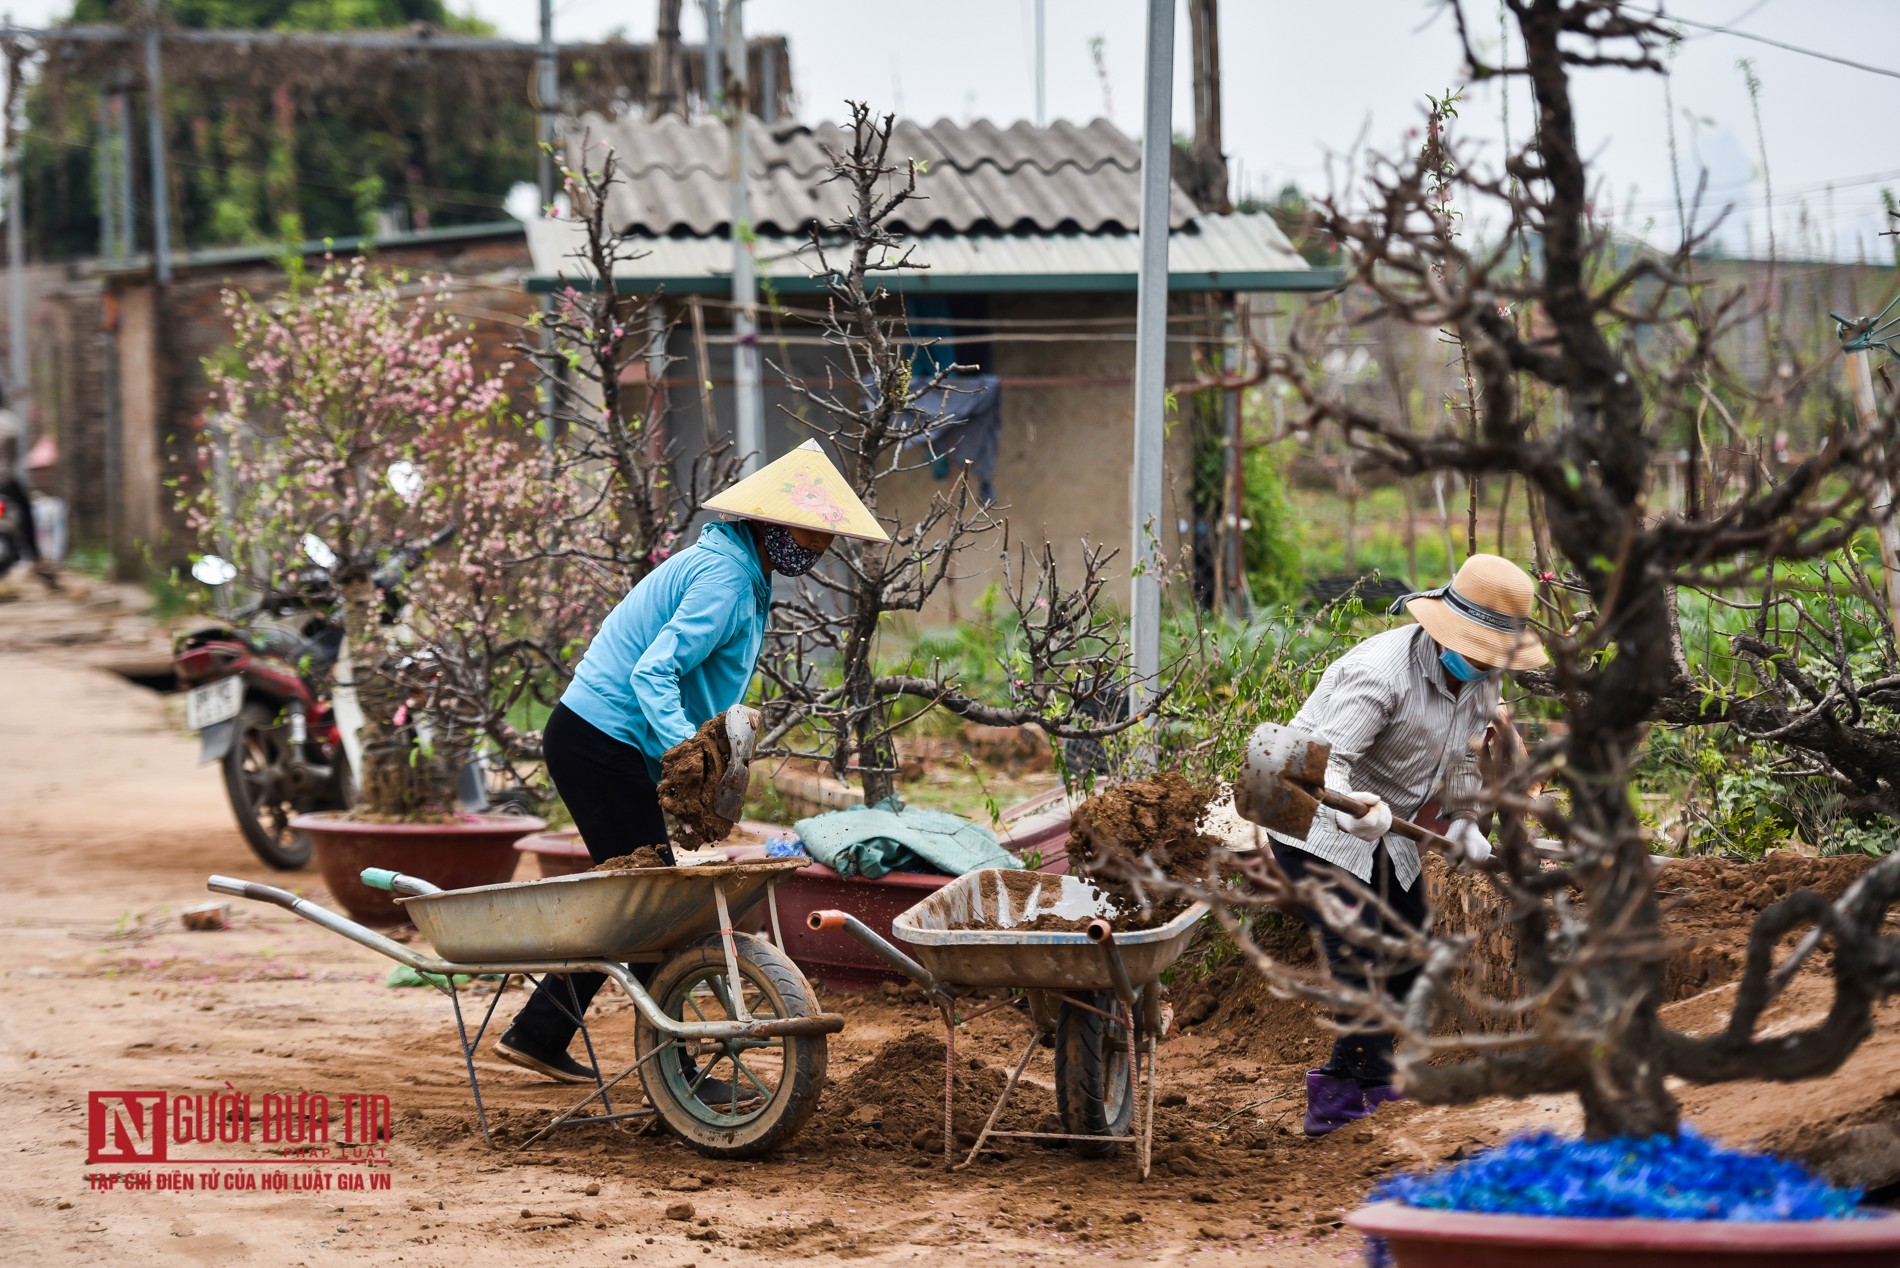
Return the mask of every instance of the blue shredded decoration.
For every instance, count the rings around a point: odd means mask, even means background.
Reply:
[[[1679,1136],[1583,1141],[1541,1132],[1518,1136],[1495,1148],[1432,1174],[1396,1176],[1372,1190],[1371,1201],[1392,1200],[1423,1209],[1569,1218],[1763,1221],[1796,1221],[1864,1218],[1861,1189],[1830,1186],[1796,1163],[1767,1155],[1727,1149],[1686,1128]],[[1382,1239],[1368,1238],[1367,1261],[1374,1268],[1388,1268],[1390,1262]]]

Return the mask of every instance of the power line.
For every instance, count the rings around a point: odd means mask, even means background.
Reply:
[[[1900,79],[1900,71],[1871,65],[1831,54],[1790,44],[1763,36],[1720,25],[1705,23],[1668,14],[1659,10],[1645,10],[1632,7],[1632,11],[1646,14],[1672,24],[1690,27],[1714,33],[1727,35],[1879,75]]]

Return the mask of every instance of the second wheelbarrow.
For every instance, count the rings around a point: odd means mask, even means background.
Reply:
[[[951,1163],[955,1144],[953,1112],[956,1026],[1013,1000],[958,1018],[954,1003],[962,993],[979,988],[1022,989],[1033,1032],[961,1167],[970,1165],[992,1137],[1064,1140],[1086,1155],[1106,1155],[1122,1142],[1133,1142],[1140,1174],[1146,1179],[1151,1165],[1157,1041],[1165,1028],[1159,978],[1186,949],[1207,906],[1196,903],[1153,928],[1116,931],[1111,923],[1117,907],[1113,898],[1081,878],[998,869],[967,873],[893,920],[892,933],[915,957],[844,912],[813,912],[811,927],[847,931],[926,989],[942,1011],[946,1025],[944,1156]],[[1003,1131],[996,1126],[1033,1053],[1047,1037],[1054,1041],[1057,1106],[1063,1132]]]
[[[523,1142],[523,1148],[559,1126],[656,1114],[692,1147],[707,1155],[749,1158],[768,1153],[795,1133],[815,1110],[825,1079],[828,1035],[843,1029],[843,1017],[819,1012],[802,972],[771,943],[733,930],[733,919],[761,900],[800,860],[764,861],[579,874],[532,882],[443,891],[425,881],[380,869],[366,869],[364,883],[392,891],[437,954],[424,954],[316,904],[269,885],[213,875],[207,883],[212,891],[274,904],[422,973],[452,999],[468,1078],[485,1139],[493,1145],[473,1058],[502,995],[498,989],[472,1039],[463,1014],[457,976],[516,975],[566,984],[568,1004],[557,1003],[578,1027],[595,1070],[595,1091]],[[578,973],[601,973],[627,995],[636,1009],[634,1061],[610,1080],[603,1077],[571,977]],[[651,1109],[614,1112],[610,1091],[638,1069]],[[656,965],[644,983],[630,969],[635,964]],[[598,1098],[602,1113],[581,1114]]]

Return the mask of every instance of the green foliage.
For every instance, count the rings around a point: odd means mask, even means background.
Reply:
[[[1248,447],[1243,456],[1242,548],[1245,567],[1255,603],[1271,605],[1294,602],[1299,596],[1304,576],[1300,536],[1292,515],[1277,448],[1268,446]]]
[[[385,205],[400,205],[419,226],[498,221],[508,188],[534,171],[534,118],[524,96],[485,102],[483,127],[459,126],[454,111],[465,60],[419,58],[407,71],[365,85],[352,63],[327,50],[310,50],[293,82],[254,82],[254,68],[224,48],[179,44],[166,51],[165,128],[174,170],[174,231],[179,245],[254,245],[368,233]],[[96,121],[103,87],[129,64],[134,118],[129,122],[135,203],[147,215],[147,126],[137,45],[88,48],[85,59],[40,78],[27,92],[24,167],[30,202],[26,224],[34,252],[49,259],[93,252],[100,239],[95,194]],[[493,34],[486,23],[452,14],[444,0],[167,0],[166,20],[182,28],[337,32],[400,29],[419,23],[457,33]],[[114,25],[121,17],[118,0],[77,0],[70,22]],[[139,225],[136,248],[149,248],[149,224]]]
[[[1243,197],[1236,205],[1235,212],[1249,214],[1268,213],[1307,263],[1322,267],[1340,264],[1342,256],[1337,244],[1319,228],[1312,203],[1296,183],[1288,182],[1274,198]]]
[[[1650,735],[1636,775],[1637,786],[1671,793],[1682,801],[1682,818],[1676,834],[1685,852],[1715,854],[1753,860],[1770,850],[1797,844],[1812,847],[1824,855],[1865,854],[1884,855],[1900,844],[1900,828],[1884,817],[1852,813],[1831,783],[1776,761],[1768,745],[1749,744],[1726,726],[1697,731],[1659,728]]]
[[[1255,603],[1271,605],[1295,600],[1301,591],[1302,577],[1300,538],[1290,512],[1278,448],[1270,445],[1245,444],[1241,458],[1242,492],[1241,506],[1243,563]],[[1217,524],[1227,507],[1227,438],[1223,392],[1199,392],[1191,398],[1195,430],[1194,501],[1198,514]]]

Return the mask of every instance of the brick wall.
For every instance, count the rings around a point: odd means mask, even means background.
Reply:
[[[120,512],[110,546],[122,572],[135,573],[149,564],[167,568],[182,563],[194,546],[176,505],[180,491],[197,488],[200,480],[197,438],[214,403],[203,363],[230,342],[222,295],[230,288],[261,296],[277,293],[284,285],[284,271],[270,260],[246,260],[233,263],[181,267],[161,298],[146,276],[108,277],[102,304],[118,318],[113,344],[117,362],[121,474],[116,501]],[[527,412],[532,406],[531,367],[510,349],[536,302],[519,288],[528,260],[523,237],[507,232],[490,237],[442,242],[409,242],[376,251],[377,264],[450,280],[454,292],[448,308],[473,326],[479,366],[489,371],[514,362],[507,376],[515,406]],[[74,519],[77,540],[104,542],[110,525],[99,510],[109,499],[106,477],[106,428],[77,417],[72,455],[62,454],[62,477],[74,485],[74,502],[89,509]],[[77,363],[81,350],[74,344],[65,357]]]

